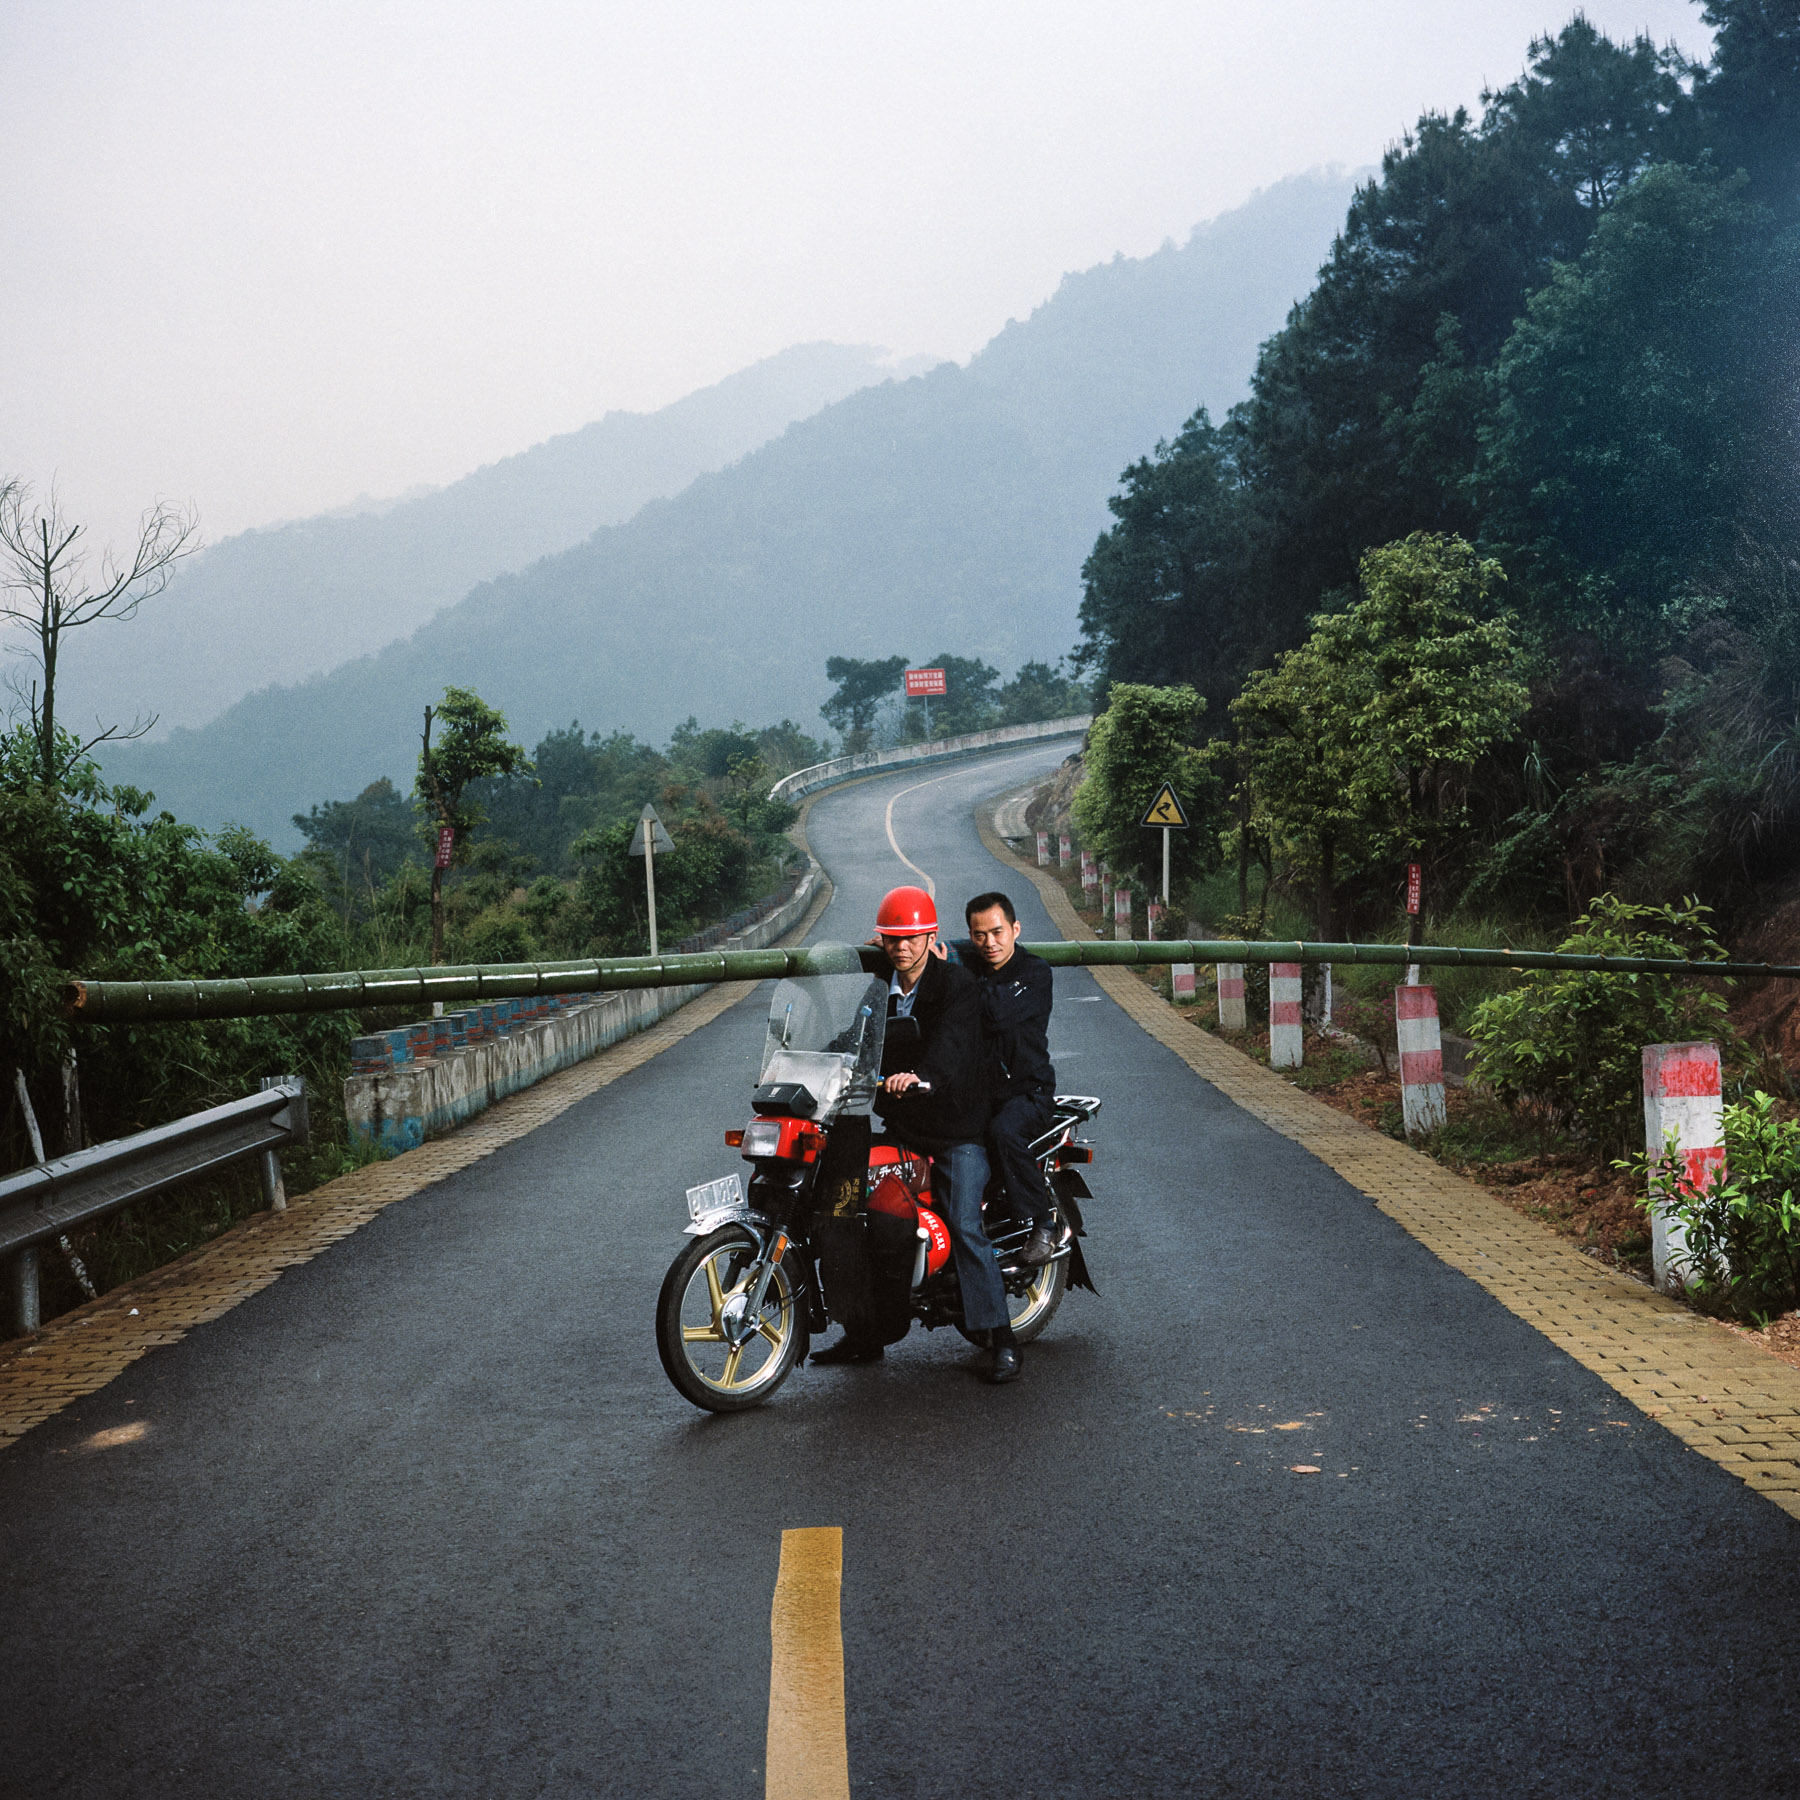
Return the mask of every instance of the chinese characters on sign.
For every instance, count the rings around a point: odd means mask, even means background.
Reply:
[[[1422,865],[1415,862],[1407,865],[1406,896],[1406,912],[1410,915],[1416,915],[1420,912],[1422,885]]]
[[[435,867],[440,870],[451,868],[455,834],[454,828],[446,826],[440,828],[437,835],[437,845],[435,859]]]
[[[929,696],[944,696],[947,692],[945,669],[939,668],[910,669],[905,671],[905,692],[908,697]]]

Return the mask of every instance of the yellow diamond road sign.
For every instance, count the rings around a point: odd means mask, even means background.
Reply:
[[[1164,782],[1141,822],[1144,827],[1188,828],[1189,821],[1170,783]]]

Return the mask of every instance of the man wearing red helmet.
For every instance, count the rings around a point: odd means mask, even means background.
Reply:
[[[932,1190],[936,1207],[950,1230],[967,1330],[989,1334],[988,1380],[998,1383],[1015,1380],[1021,1368],[998,1264],[982,1225],[981,1202],[990,1171],[984,1141],[989,1107],[983,1082],[980,992],[968,971],[932,953],[938,924],[934,901],[923,889],[909,886],[892,889],[878,909],[877,932],[891,968],[882,1093],[875,1106],[893,1137],[933,1158]],[[813,1358],[815,1362],[861,1362],[879,1359],[883,1350],[847,1336]]]

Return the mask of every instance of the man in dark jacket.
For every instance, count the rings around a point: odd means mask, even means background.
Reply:
[[[987,1087],[993,1108],[988,1124],[988,1139],[1016,1214],[1032,1223],[1032,1233],[1019,1260],[1036,1267],[1051,1260],[1057,1245],[1052,1196],[1029,1146],[1052,1126],[1055,1075],[1046,1040],[1053,999],[1052,970],[1039,958],[1017,947],[1020,930],[1014,906],[1006,894],[992,891],[973,898],[965,909],[970,937],[956,948],[980,980]]]
[[[980,992],[970,972],[932,952],[938,924],[933,900],[922,889],[897,888],[884,899],[878,914],[878,935],[891,967],[882,1090],[875,1107],[893,1138],[933,1157],[932,1202],[949,1228],[967,1330],[986,1334],[991,1356],[986,1378],[997,1383],[1014,1380],[1021,1370],[1002,1277],[981,1219],[981,1201],[990,1170],[983,1138],[990,1108],[984,1088]],[[811,1359],[816,1362],[863,1362],[877,1359],[883,1350],[847,1336]]]

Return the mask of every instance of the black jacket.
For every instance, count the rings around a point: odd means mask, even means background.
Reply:
[[[932,1085],[931,1095],[880,1095],[875,1108],[893,1134],[928,1154],[957,1143],[981,1140],[989,1111],[982,1076],[982,1031],[979,987],[967,970],[933,956],[928,959],[915,991],[911,1017],[918,1029],[917,1039],[903,1029],[893,1030],[893,998],[890,994],[890,1034],[884,1045],[882,1076],[910,1070]]]
[[[981,1001],[984,1061],[984,1085],[992,1100],[1003,1100],[1018,1095],[1048,1098],[1055,1092],[1055,1073],[1048,1048],[1048,1026],[1053,1004],[1053,980],[1051,966],[1031,953],[1017,948],[1002,969],[994,970],[966,940],[954,947],[977,982]]]

